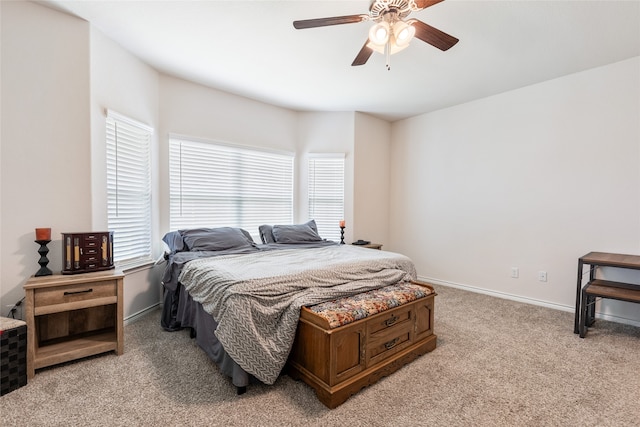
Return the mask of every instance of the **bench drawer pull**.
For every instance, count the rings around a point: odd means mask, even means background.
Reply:
[[[390,326],[391,326],[397,322],[399,318],[394,315],[392,315],[392,317],[388,319],[384,322],[385,326],[389,327]]]
[[[399,338],[396,338],[384,344],[384,347],[388,350],[392,348],[396,345],[399,340]]]

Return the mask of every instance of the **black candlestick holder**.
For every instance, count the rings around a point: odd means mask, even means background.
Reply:
[[[341,231],[341,235],[340,244],[345,244],[344,239],[344,228],[346,228],[342,226],[340,227]]]
[[[40,246],[38,253],[40,254],[40,258],[38,262],[41,268],[36,272],[35,276],[43,276],[52,275],[52,271],[47,267],[49,261],[46,255],[48,254],[49,250],[46,245],[52,240],[38,240],[34,241],[39,244]]]

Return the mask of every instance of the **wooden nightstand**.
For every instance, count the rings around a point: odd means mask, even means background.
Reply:
[[[381,250],[382,246],[383,246],[382,244],[374,243],[370,243],[366,245],[363,245],[364,247],[369,248]]]
[[[367,243],[369,244],[361,245],[354,245],[357,246],[381,250],[383,244],[373,243]]]
[[[118,271],[111,270],[98,272],[72,275],[55,275],[36,277],[31,277],[24,286],[25,292],[25,319],[27,323],[27,375],[29,379],[33,378],[37,369],[113,350],[119,355],[123,353],[124,346],[123,335],[123,286],[124,274]]]

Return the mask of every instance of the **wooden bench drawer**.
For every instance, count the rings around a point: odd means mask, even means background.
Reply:
[[[401,323],[389,328],[368,336],[367,349],[367,360],[366,365],[371,366],[377,364],[412,344],[413,340],[413,331],[414,327],[413,322],[405,321]],[[402,314],[408,314],[412,319],[412,311]]]
[[[397,326],[412,321],[411,306],[401,306],[381,313],[378,316],[368,321],[367,326],[368,334],[373,335],[390,328],[399,327]]]

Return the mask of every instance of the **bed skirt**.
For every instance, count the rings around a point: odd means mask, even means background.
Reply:
[[[174,292],[165,289],[164,301],[161,322],[162,327],[167,331],[173,332],[189,327],[194,335],[198,346],[216,363],[223,374],[231,378],[233,385],[237,387],[239,391],[257,380],[236,363],[225,351],[222,345],[214,334],[217,324],[213,317],[204,310],[201,304],[192,299],[192,298],[180,283]]]

